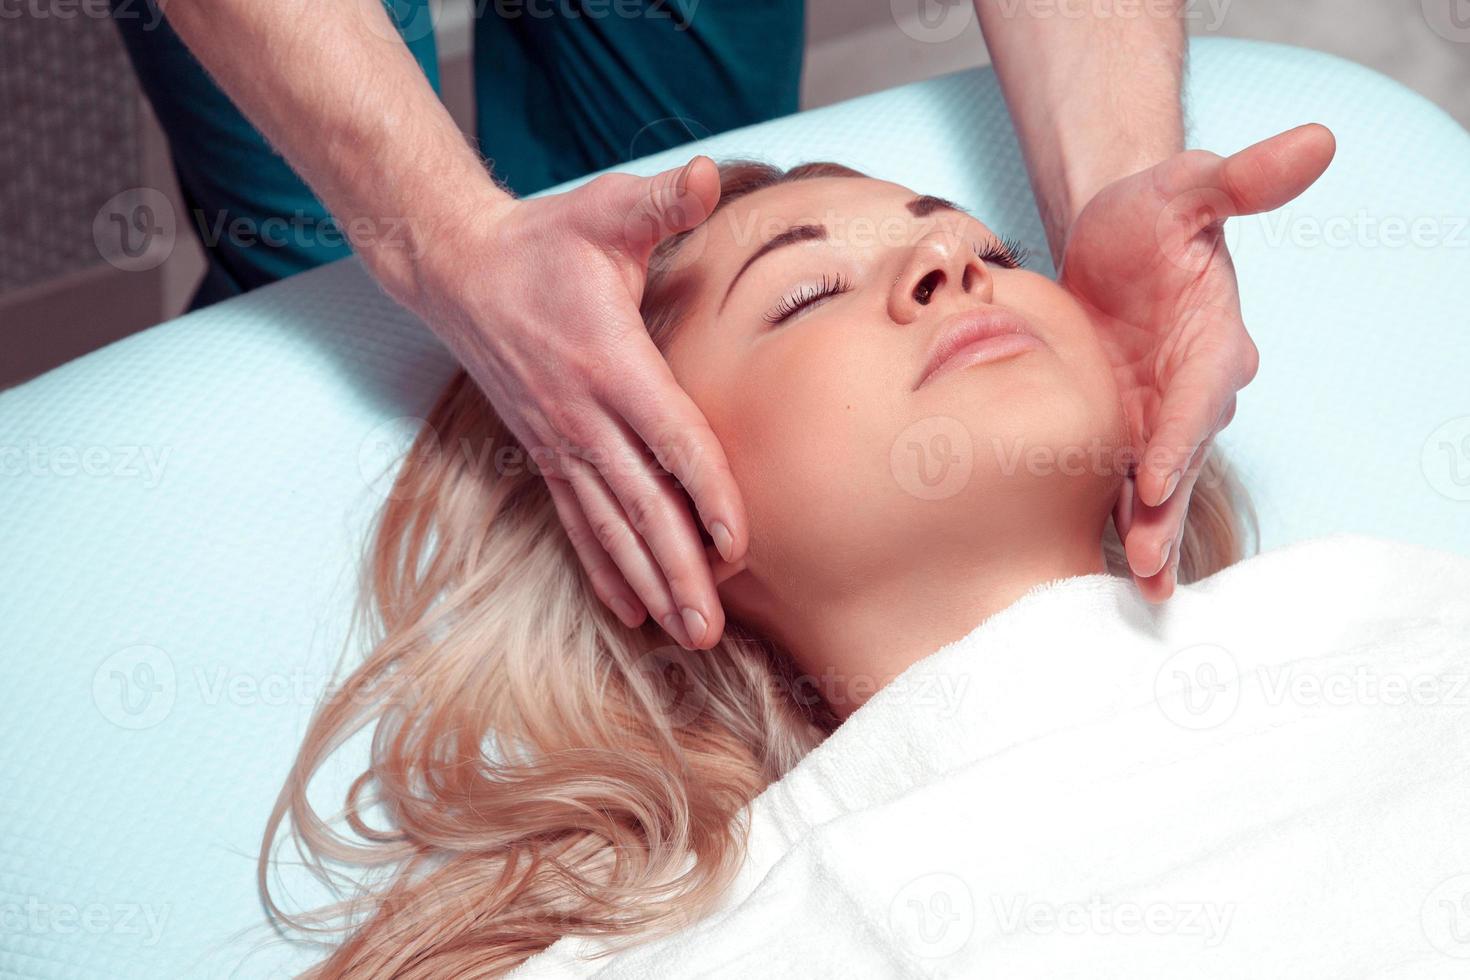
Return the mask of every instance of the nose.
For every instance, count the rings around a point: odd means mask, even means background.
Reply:
[[[993,295],[993,278],[968,240],[948,229],[936,229],[916,243],[890,293],[889,314],[895,323],[906,325],[915,322],[927,307],[949,309],[966,300],[991,303]]]

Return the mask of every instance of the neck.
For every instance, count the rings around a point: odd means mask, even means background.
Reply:
[[[811,608],[788,611],[782,622],[782,643],[796,660],[806,683],[816,688],[843,720],[873,694],[915,662],[964,635],[1039,584],[1064,578],[1107,572],[1099,537],[1083,534],[1055,547],[1017,549],[1001,561],[929,560],[837,597],[826,597]]]

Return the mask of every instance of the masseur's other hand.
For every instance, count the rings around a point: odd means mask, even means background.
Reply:
[[[563,524],[599,598],[629,627],[642,623],[648,611],[685,648],[709,648],[721,637],[725,619],[689,499],[723,559],[739,560],[748,544],[744,508],[721,449],[701,412],[683,391],[649,337],[639,313],[651,250],[667,236],[695,227],[709,216],[719,197],[719,175],[711,159],[696,156],[687,166],[647,178],[618,173],[599,177],[568,193],[529,200],[504,199],[464,218],[429,266],[420,315],[439,318],[439,331],[545,476]]]
[[[1235,272],[1222,232],[1226,218],[1274,210],[1298,196],[1324,172],[1336,151],[1334,135],[1320,124],[1308,124],[1274,136],[1228,157],[1195,148],[1104,187],[1077,216],[1065,243],[1059,281],[1093,314],[1115,371],[1139,461],[1135,480],[1126,483],[1114,515],[1131,570],[1145,596],[1156,602],[1173,594],[1184,520],[1192,492],[1214,437],[1233,418],[1237,392],[1255,376],[1259,354],[1243,325]]]

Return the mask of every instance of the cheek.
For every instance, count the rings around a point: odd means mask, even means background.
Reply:
[[[878,342],[856,342],[853,333],[835,325],[774,343],[745,361],[738,383],[731,384],[715,418],[711,418],[741,490],[752,524],[752,553],[779,551],[784,566],[793,567],[832,556],[853,538],[854,522],[879,513],[889,490],[887,452],[901,405],[897,363]]]
[[[1085,420],[1078,422],[1085,431],[1096,434],[1117,445],[1123,445],[1127,434],[1114,368],[1100,339],[1095,325],[1082,306],[1062,288],[1048,282],[1037,302],[1055,336],[1054,346],[1062,363],[1077,411],[1085,414]]]
[[[1082,306],[1060,287],[1043,278],[1017,300],[1044,335],[1052,351],[1031,372],[1018,372],[1011,387],[995,390],[992,405],[1009,405],[1014,411],[1000,413],[989,434],[997,441],[1004,441],[1013,465],[1022,449],[1031,454],[1037,468],[1045,472],[1047,461],[1087,459],[1087,470],[1108,479],[1126,464],[1127,432],[1113,368],[1090,320]]]

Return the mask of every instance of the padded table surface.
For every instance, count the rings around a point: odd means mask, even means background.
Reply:
[[[0,395],[0,660],[7,683],[0,771],[0,976],[138,978],[284,975],[311,962],[311,952],[273,943],[255,894],[254,859],[263,823],[343,642],[362,535],[397,460],[453,364],[425,328],[386,299],[351,259],[149,329]],[[1470,139],[1445,113],[1382,75],[1326,55],[1260,43],[1207,39],[1194,41],[1187,87],[1190,143],[1226,154],[1301,122],[1322,121],[1336,132],[1340,152],[1325,178],[1285,210],[1229,225],[1247,323],[1261,350],[1261,367],[1221,445],[1240,466],[1260,513],[1265,547],[1344,529],[1470,552]],[[1047,253],[1008,115],[988,69],[951,75],[705,140],[692,149],[715,157],[754,156],[780,164],[828,158],[961,202],[1044,257]],[[364,756],[355,743],[322,784],[325,802]],[[628,169],[649,174],[687,158],[686,149],[643,160]]]

